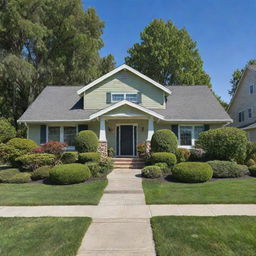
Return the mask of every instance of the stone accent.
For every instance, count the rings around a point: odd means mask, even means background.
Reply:
[[[108,155],[108,146],[107,141],[99,141],[98,150],[98,152],[100,152],[102,157],[107,157]]]
[[[150,155],[151,149],[151,142],[147,140],[146,142],[145,140],[145,149],[146,157]]]

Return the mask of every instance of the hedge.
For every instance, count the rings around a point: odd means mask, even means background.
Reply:
[[[13,176],[21,172],[19,170],[15,168],[10,168],[12,169],[7,169],[0,171],[0,182],[3,183],[9,182],[7,181]]]
[[[85,130],[80,132],[79,133],[75,138],[75,146],[78,152],[82,153],[85,152],[96,152],[98,148],[98,138],[96,134],[93,131],[89,130]]]
[[[147,166],[142,169],[141,173],[143,177],[148,178],[157,178],[161,177],[162,173],[162,171],[160,167],[158,166],[153,165],[151,166]]]
[[[88,152],[86,153],[80,153],[78,159],[79,163],[94,162],[99,162],[101,157],[101,154],[98,152]]]
[[[23,172],[19,172],[21,173],[18,173],[8,179],[6,182],[11,183],[27,183],[31,181],[31,174],[29,173]]]
[[[86,164],[86,165],[89,169],[91,173],[92,177],[96,177],[100,176],[100,165],[98,163],[94,162],[89,162],[87,163]]]
[[[251,176],[256,177],[256,165],[249,167],[249,171]]]
[[[168,166],[166,163],[162,162],[158,162],[157,164],[156,162],[154,166],[156,166],[160,167],[163,174],[170,174],[171,173],[171,169],[173,168],[169,167]]]
[[[163,152],[159,152],[155,153],[152,153],[151,156],[150,160],[151,164],[160,163],[165,163],[170,167],[176,164],[177,160],[176,161],[176,157],[173,153]]]
[[[211,167],[208,163],[194,162],[182,162],[184,163],[180,163],[175,166],[174,167],[172,171],[172,176],[179,181],[183,182],[194,183],[205,182],[211,179],[213,174],[213,171]]]
[[[60,159],[63,164],[75,163],[78,159],[78,153],[76,152],[64,152],[61,157],[61,159]]]
[[[176,155],[177,161],[178,163],[188,161],[189,158],[191,154],[189,150],[185,148],[177,148],[175,155]]]
[[[52,167],[53,166],[43,166],[36,169],[36,170],[32,172],[31,177],[32,180],[38,180],[45,179],[49,177],[49,173]]]

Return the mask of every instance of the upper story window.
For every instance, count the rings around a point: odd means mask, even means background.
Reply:
[[[111,102],[116,102],[120,101],[125,100],[136,103],[138,102],[138,98],[137,94],[127,93],[112,93],[111,96]]]
[[[248,111],[248,118],[252,118],[252,108],[249,108]]]
[[[252,94],[254,93],[254,85],[250,85],[249,88],[249,93]]]
[[[245,120],[244,111],[240,112],[239,113],[239,122],[243,122]]]

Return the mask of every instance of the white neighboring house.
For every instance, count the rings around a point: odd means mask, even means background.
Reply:
[[[238,84],[237,88],[228,108],[228,112],[230,116],[233,120],[232,126],[243,129],[248,133],[248,137],[251,141],[256,142],[256,65],[248,65],[245,70]]]

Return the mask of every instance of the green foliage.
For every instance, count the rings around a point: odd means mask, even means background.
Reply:
[[[248,169],[247,166],[243,165],[238,165],[237,163],[228,161],[223,161],[215,160],[213,161],[209,161],[208,164],[212,167],[213,171],[213,177],[220,178],[230,178],[241,177],[248,173]]]
[[[96,152],[98,148],[98,138],[96,134],[92,131],[90,130],[80,131],[79,133],[75,138],[75,146],[77,150],[79,153],[90,152]]]
[[[145,143],[141,143],[137,145],[137,151],[140,157],[145,157],[146,152],[146,148]]]
[[[256,177],[256,165],[252,166],[251,167],[250,165],[249,170],[251,176]]]
[[[223,127],[221,128],[213,129],[200,133],[198,140],[198,145],[206,151],[207,157],[211,160],[223,160],[234,161],[238,162],[243,163],[246,157],[247,146],[248,140],[246,134],[246,132],[240,129],[231,127]]]
[[[256,162],[256,142],[251,142],[249,141],[247,145],[247,155],[246,159],[248,160],[251,159]]]
[[[85,153],[80,153],[78,157],[78,159],[79,163],[94,162],[99,162],[101,157],[100,153],[98,152],[89,152]]]
[[[31,174],[29,173],[23,172],[19,172],[21,173],[18,173],[8,179],[9,180],[5,182],[10,183],[18,183],[16,184],[23,183],[27,183],[31,181]]]
[[[71,164],[59,165],[54,167],[50,170],[50,174],[49,179],[56,184],[63,185],[70,184],[74,184],[83,182],[91,177],[91,174],[89,169],[86,165],[73,163],[75,164]]]
[[[60,159],[63,164],[75,163],[78,159],[78,153],[76,152],[64,152],[61,157],[61,159]]]
[[[29,139],[21,138],[13,138],[7,142],[7,145],[13,147],[18,150],[21,151],[22,151],[23,155],[25,153],[33,152],[31,151],[37,147],[37,144],[33,141]]]
[[[49,165],[54,165],[56,158],[53,154],[42,153],[40,154],[26,154],[19,157],[15,160],[19,167],[24,170],[32,171],[42,166]]]
[[[166,129],[161,129],[163,130],[157,130],[153,135],[151,141],[151,148],[152,152],[167,152],[174,153],[176,152],[178,143],[176,135],[170,130]]]
[[[147,166],[142,169],[141,173],[143,177],[148,178],[152,178],[152,179],[161,177],[162,173],[162,171],[160,167],[155,165],[151,165],[153,166]]]
[[[164,163],[160,162],[157,162],[159,163],[155,163],[155,167],[156,166],[160,167],[163,174],[170,174],[171,173],[171,169],[173,168],[168,167],[167,163],[163,162]]]
[[[155,153],[152,153],[151,156],[150,160],[151,164],[160,163],[165,163],[169,166],[167,167],[171,167],[176,164],[177,160],[176,161],[176,157],[173,153],[163,152],[159,152]]]
[[[114,156],[114,152],[115,152],[113,147],[108,147],[108,157],[113,157]]]
[[[173,177],[178,180],[182,182],[194,183],[205,182],[211,179],[213,174],[213,171],[210,165],[206,163],[196,162],[185,162],[177,164],[173,169],[172,172]]]
[[[133,47],[128,50],[129,56],[125,58],[125,62],[129,65],[158,82],[164,85],[173,85],[177,84],[182,85],[196,85],[205,84],[210,86],[210,77],[203,71],[203,62],[199,54],[196,43],[191,38],[185,28],[179,29],[169,20],[166,24],[163,19],[154,19],[144,30],[141,34],[141,43],[136,43]]]
[[[2,183],[6,183],[8,182],[10,178],[19,173],[21,172],[17,169],[13,168],[9,169],[1,170],[0,173],[0,182]]]
[[[93,162],[89,162],[87,163],[86,164],[86,165],[89,169],[91,173],[92,177],[96,177],[100,176],[100,167],[99,163]]]
[[[0,143],[4,143],[13,138],[16,136],[16,131],[14,127],[9,123],[7,119],[1,118],[0,119]]]
[[[246,163],[246,165],[250,167],[251,166],[256,165],[256,163],[253,159],[249,159]]]
[[[176,154],[177,161],[178,163],[188,161],[188,160],[190,156],[191,155],[190,150],[189,150],[185,148],[178,148],[176,151],[175,156]]]
[[[49,173],[52,167],[53,166],[42,166],[38,168],[32,172],[31,177],[32,180],[38,180],[45,179],[49,177]]]
[[[105,176],[112,171],[114,167],[113,162],[114,161],[110,158],[103,158],[103,156],[100,160],[99,164],[100,166],[100,174],[101,176]]]
[[[193,148],[191,149],[190,150],[190,154],[189,161],[204,161],[205,157],[205,151],[203,149],[197,148]]]

